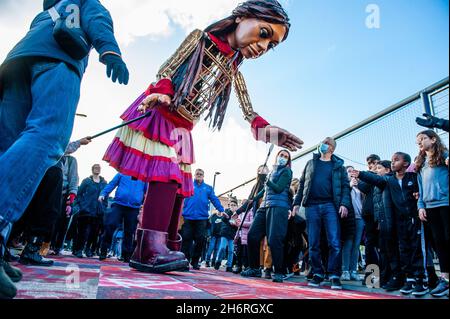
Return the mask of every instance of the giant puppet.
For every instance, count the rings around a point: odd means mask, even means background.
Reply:
[[[184,197],[193,195],[193,185],[190,167],[194,162],[194,156],[191,132],[196,122],[206,113],[211,127],[221,129],[233,85],[245,118],[251,125],[255,138],[267,142],[271,136],[276,136],[275,143],[294,151],[304,143],[297,137],[283,129],[271,125],[254,111],[247,90],[243,76],[238,70],[244,59],[257,58],[286,39],[290,28],[289,18],[279,2],[275,0],[250,0],[239,5],[230,16],[211,25],[203,31],[195,30],[188,36],[175,53],[162,66],[157,75],[157,82],[153,83],[125,112],[121,117],[125,122],[137,118],[143,112],[151,112],[147,118],[122,127],[104,155],[104,159],[120,172],[150,183],[144,204],[141,228],[137,232],[137,246],[131,258],[130,266],[141,271],[161,273],[184,269],[189,265],[180,249],[182,240],[177,231]]]

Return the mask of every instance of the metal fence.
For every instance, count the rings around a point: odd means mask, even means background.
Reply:
[[[365,159],[370,154],[377,154],[383,159],[390,159],[394,153],[400,151],[410,154],[413,159],[418,153],[416,138],[417,132],[426,129],[416,124],[415,119],[425,113],[431,114],[441,118],[449,119],[449,78],[447,77],[398,103],[343,131],[333,136],[337,143],[336,155],[345,160],[345,165],[351,165],[358,169],[366,169]],[[293,160],[293,167],[294,175],[298,177],[301,173],[307,161],[311,159],[313,154],[317,149],[317,144],[296,156]],[[221,196],[237,191],[241,194],[248,193],[255,179],[251,179],[225,192]],[[437,130],[446,145],[449,145],[447,132]]]

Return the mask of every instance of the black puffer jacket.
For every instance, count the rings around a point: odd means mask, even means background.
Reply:
[[[391,174],[384,176],[380,176],[365,172],[360,172],[359,179],[380,188],[389,188],[389,193],[383,195],[383,200],[388,206],[384,207],[394,209],[401,218],[408,218],[417,217],[417,201],[415,198],[414,193],[418,193],[419,189],[418,190],[417,174],[408,172],[405,175],[402,180],[402,187],[400,187],[398,180],[395,176]],[[384,196],[388,196],[386,200]]]
[[[372,173],[368,172],[360,172],[360,179],[375,185],[378,185],[373,188],[373,209],[374,221],[380,225],[380,231],[382,235],[386,236],[392,234],[393,228],[393,205],[391,197],[391,192],[389,187],[383,182],[378,178],[373,177],[378,176]],[[392,176],[392,174],[389,174],[385,177]],[[379,183],[375,183],[378,179]]]
[[[344,161],[337,156],[333,155],[331,160],[334,164],[332,176],[333,201],[337,210],[339,210],[340,206],[344,206],[348,209],[352,209],[352,206],[350,196],[350,189],[348,175],[344,166]],[[309,199],[312,181],[315,171],[316,164],[320,159],[320,154],[314,154],[313,159],[307,162],[301,178],[299,188],[294,200],[294,206],[303,206]]]
[[[340,219],[341,229],[341,238],[344,240],[353,236],[356,228],[355,216],[352,203],[351,202],[349,181],[347,172],[344,166],[344,161],[333,154],[332,159],[334,164],[332,176],[333,201],[337,211],[342,205],[347,208],[349,213],[347,218]],[[320,154],[314,154],[313,159],[307,162],[300,181],[300,185],[294,200],[294,206],[303,206],[308,200],[310,193],[311,186],[315,171],[316,164],[320,159]]]

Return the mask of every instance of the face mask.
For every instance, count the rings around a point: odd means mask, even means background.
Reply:
[[[286,166],[288,162],[289,161],[285,158],[281,157],[279,157],[277,161],[278,163],[278,165],[282,166]]]
[[[318,151],[323,155],[327,153],[329,151],[330,147],[329,145],[322,143],[321,143],[318,148]]]

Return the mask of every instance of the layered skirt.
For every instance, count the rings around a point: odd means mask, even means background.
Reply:
[[[107,162],[118,171],[125,175],[134,177],[145,182],[176,182],[179,186],[178,193],[185,197],[193,196],[193,187],[191,165],[195,162],[191,131],[193,126],[176,113],[170,112],[163,106],[156,106],[148,117],[121,128],[108,148],[103,158]],[[121,117],[125,122],[143,115],[136,110],[146,96],[145,92],[127,109]]]

